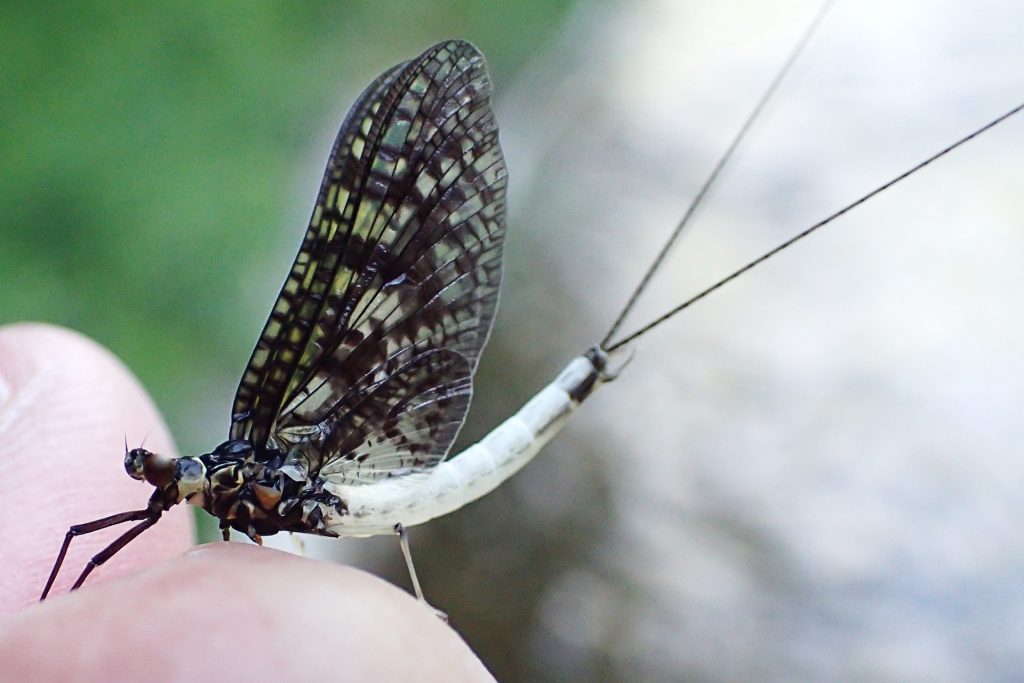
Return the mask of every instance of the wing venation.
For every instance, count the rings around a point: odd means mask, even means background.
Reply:
[[[498,297],[504,229],[506,170],[490,101],[491,87],[482,55],[468,43],[449,40],[388,71],[373,82],[359,98],[339,131],[303,243],[243,376],[234,402],[231,438],[249,439],[260,450],[304,448],[313,469],[338,482],[358,483],[432,466],[445,456],[468,411],[472,375],[492,324]]]

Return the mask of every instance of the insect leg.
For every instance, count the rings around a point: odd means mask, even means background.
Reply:
[[[147,510],[149,517],[123,534],[98,554],[91,558],[71,589],[75,590],[81,586],[89,574],[97,567],[103,564],[126,545],[158,521],[162,513]]]
[[[407,566],[416,597],[422,603],[432,610],[438,617],[447,623],[448,617],[446,613],[433,607],[425,600],[412,560],[408,539],[408,535],[401,523],[394,525],[395,533],[399,536],[400,544]]]
[[[145,519],[153,514],[151,510],[147,509],[126,512],[113,515],[90,522],[73,526],[69,528],[48,579],[40,597],[40,601],[44,600],[47,596],[61,567],[72,539],[77,536],[86,534],[125,522]]]
[[[296,552],[299,556],[306,557],[306,550],[304,541],[299,534],[293,532],[289,532],[290,537],[293,544]]]

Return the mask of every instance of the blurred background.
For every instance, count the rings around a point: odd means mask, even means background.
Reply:
[[[940,681],[1015,680],[1024,667],[1024,536],[1020,532],[1024,430],[1024,271],[1024,118],[1007,123],[720,292],[640,341],[635,361],[617,382],[598,393],[538,460],[500,490],[451,516],[411,531],[425,592],[502,680],[804,680]],[[417,3],[191,4],[0,5],[0,322],[42,320],[72,327],[106,344],[136,372],[162,409],[183,453],[204,453],[224,439],[235,385],[297,248],[336,129],[356,94],[378,73],[446,37],[465,37],[488,55],[511,176],[505,286],[496,329],[478,374],[474,406],[460,442],[479,439],[602,334],[686,205],[817,9],[815,2],[557,0],[503,4],[426,0]],[[1016,104],[1024,91],[1024,6],[1011,0],[868,2],[836,5],[633,318],[637,325]],[[404,585],[408,582],[394,538],[311,544]],[[120,469],[119,434],[111,434],[112,466]]]

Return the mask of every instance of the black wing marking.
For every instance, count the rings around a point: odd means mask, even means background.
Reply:
[[[361,146],[366,143],[359,129],[364,121],[378,111],[383,93],[393,84],[405,64],[397,65],[380,76],[364,90],[343,122],[332,149],[314,208],[313,216],[290,272],[281,290],[241,379],[233,404],[231,438],[246,438],[258,445],[266,444],[270,425],[277,413],[284,390],[306,344],[311,321],[318,313],[325,294],[321,282],[313,282],[322,257],[331,240],[331,230],[337,230],[336,209],[326,210],[329,202],[334,205],[342,172],[350,179],[358,174],[359,155],[354,154],[353,146],[358,138]]]
[[[369,483],[381,478],[400,475],[430,468],[443,458],[448,444],[454,441],[470,402],[472,391],[469,363],[461,354],[445,349],[437,349],[420,354],[391,374],[388,379],[362,394],[335,424],[344,426],[325,434],[325,451],[347,455],[326,461],[318,475],[334,484],[350,484]]]
[[[345,121],[333,149],[309,227],[294,264],[241,381],[235,400],[231,438],[248,438],[259,449],[267,443],[286,450],[302,442],[314,470],[340,459],[381,474],[433,465],[444,457],[468,410],[472,373],[493,321],[501,272],[506,172],[490,102],[491,89],[483,57],[468,43],[451,41],[433,47],[418,58],[387,71],[364,92]],[[374,434],[370,451],[359,445]],[[335,462],[332,473],[344,468]]]

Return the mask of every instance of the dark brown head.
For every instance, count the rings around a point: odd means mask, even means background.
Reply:
[[[203,493],[206,487],[206,467],[199,458],[191,457],[176,458],[152,452],[142,448],[136,448],[125,452],[124,466],[127,473],[134,479],[146,482],[164,491],[174,484],[177,490],[176,501],[187,499],[194,495]]]

